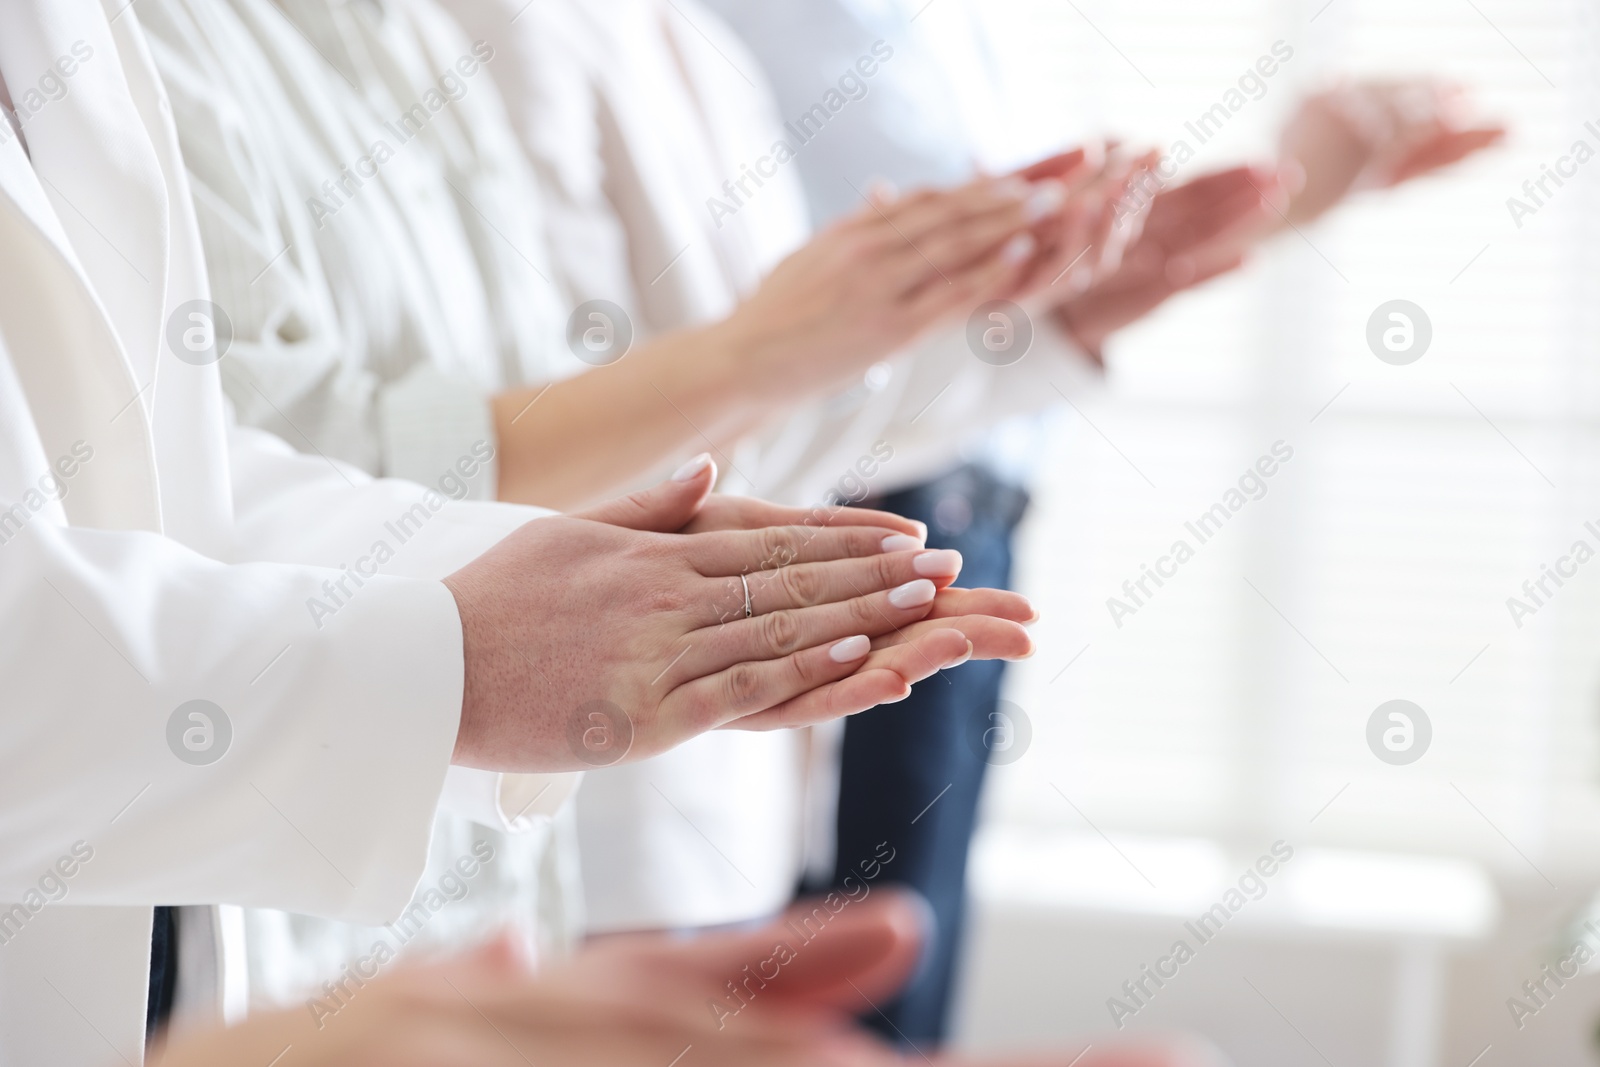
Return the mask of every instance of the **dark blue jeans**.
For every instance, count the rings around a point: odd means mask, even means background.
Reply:
[[[842,753],[834,886],[887,841],[896,856],[879,879],[915,888],[930,903],[936,925],[919,971],[897,998],[863,1014],[863,1023],[894,1043],[926,1047],[943,1042],[966,909],[965,869],[986,767],[981,739],[999,698],[1005,664],[998,661],[975,661],[938,674],[916,685],[908,699],[854,716],[846,724]],[[1007,588],[1011,579],[1013,534],[1027,503],[1026,494],[976,467],[964,467],[932,482],[862,503],[927,523],[929,548],[957,548],[964,556],[961,586]]]

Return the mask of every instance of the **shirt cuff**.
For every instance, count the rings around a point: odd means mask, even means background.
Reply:
[[[554,815],[575,792],[582,779],[582,772],[543,774],[503,773],[453,766],[447,772],[440,800],[441,808],[455,815],[494,829],[512,833],[529,831]]]

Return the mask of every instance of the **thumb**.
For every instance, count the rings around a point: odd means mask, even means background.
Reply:
[[[717,476],[716,466],[709,453],[702,453],[687,462],[668,480],[575,514],[574,517],[641,531],[669,533],[678,531],[696,516],[711,491]]]
[[[838,893],[801,902],[774,923],[754,931],[703,938],[679,949],[693,961],[678,957],[718,990],[728,981],[741,982],[752,969],[763,981],[761,997],[774,1006],[840,1009],[853,1013],[869,1010],[869,1004],[892,995],[902,987],[918,963],[929,920],[926,903],[916,894],[884,887],[854,901]]]
[[[836,891],[823,898],[802,899],[786,916],[785,928],[798,939],[812,938],[795,946],[799,957],[786,967],[780,995],[811,1004],[841,1008],[857,1014],[900,991],[917,967],[934,926],[931,909],[923,897],[911,890],[883,887],[855,902]],[[842,909],[834,912],[829,904]]]

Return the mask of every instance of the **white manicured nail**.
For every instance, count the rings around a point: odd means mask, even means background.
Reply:
[[[702,452],[684,463],[672,476],[672,481],[683,482],[690,481],[712,464],[712,458],[709,453]]]
[[[923,541],[909,535],[901,534],[893,534],[883,538],[881,545],[881,551],[886,553],[900,551],[915,550],[923,547]]]
[[[959,658],[946,665],[946,669],[961,665],[969,661],[972,657],[975,650],[970,639],[967,643],[966,652]]]
[[[921,553],[913,559],[913,568],[916,573],[927,578],[954,577],[960,573],[963,560],[960,552],[955,550],[932,550]]]
[[[1016,265],[1025,261],[1033,255],[1037,244],[1031,234],[1024,233],[1015,236],[1009,240],[1001,250],[1000,257],[1007,264]]]
[[[936,589],[933,583],[925,579],[916,579],[895,588],[888,595],[889,602],[896,608],[905,609],[926,605],[933,600],[936,594]]]
[[[830,659],[838,663],[846,663],[858,660],[866,656],[870,648],[869,638],[863,635],[857,635],[837,641],[829,650]]]
[[[1045,182],[1037,185],[1024,203],[1023,208],[1024,217],[1030,222],[1037,222],[1058,213],[1065,202],[1066,194],[1062,186],[1055,182]]]

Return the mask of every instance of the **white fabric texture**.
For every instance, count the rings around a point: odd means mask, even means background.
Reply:
[[[242,420],[278,431],[302,449],[424,484],[450,496],[493,497],[496,481],[488,395],[508,381],[560,372],[545,360],[560,340],[561,315],[541,271],[539,221],[524,163],[500,116],[484,66],[494,55],[466,39],[449,19],[425,3],[328,4],[320,0],[151,0],[141,13],[169,94],[199,218],[214,299],[232,316],[236,341],[222,371]],[[261,1006],[303,1001],[380,942],[408,951],[469,942],[500,929],[516,929],[535,953],[565,952],[581,915],[551,855],[551,816],[575,789],[579,775],[503,776],[498,796],[482,788],[485,776],[453,769],[446,782],[428,869],[408,910],[417,929],[380,929],[262,910],[245,911],[251,1000]],[[472,878],[450,873],[464,857]]]
[[[68,55],[78,59],[67,91],[33,112],[20,137],[0,136],[0,531],[0,608],[15,621],[0,638],[5,713],[0,720],[0,898],[7,925],[0,957],[0,1063],[85,1065],[142,1059],[152,904],[228,904],[286,909],[370,924],[395,918],[417,887],[459,719],[463,680],[460,625],[452,595],[438,580],[541,511],[490,504],[429,502],[421,488],[301,454],[258,430],[231,428],[215,363],[179,358],[165,329],[187,302],[209,298],[198,230],[167,102],[135,10],[117,0],[14,0],[0,38],[0,75],[16,100]],[[420,504],[434,516],[379,574],[367,577],[319,629],[307,608],[390,520]],[[175,758],[167,729],[182,704],[212,700],[232,722],[232,738],[220,762],[202,767]]]

